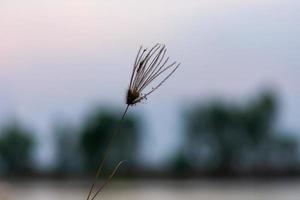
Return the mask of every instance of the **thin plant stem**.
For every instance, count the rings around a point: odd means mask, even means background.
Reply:
[[[93,197],[92,196],[91,200],[94,200],[97,196],[108,183],[109,183],[116,173],[121,165],[125,162],[126,162],[125,159],[124,161],[120,161],[114,169],[113,171],[105,181],[98,189],[95,193]]]
[[[128,111],[130,105],[127,105],[125,109],[121,118],[116,126],[116,127],[111,137],[108,145],[104,153],[104,156],[99,165],[96,172],[95,178],[92,185],[90,189],[87,197],[86,200],[89,200],[91,196],[91,195],[99,177],[105,162],[107,159],[110,149],[111,149],[115,138],[120,129],[122,123]],[[117,169],[119,166],[118,164]],[[94,195],[93,200],[95,197]],[[97,193],[96,194],[97,196]]]
[[[180,64],[181,63],[174,62],[168,65],[169,57],[165,58],[166,50],[165,45],[157,43],[149,51],[140,47],[136,56],[131,76],[130,78],[129,87],[127,91],[126,102],[127,105],[121,118],[115,128],[108,145],[105,150],[103,158],[100,163],[97,169],[94,181],[91,187],[87,196],[86,200],[94,200],[106,185],[113,177],[122,163],[123,161],[119,162],[107,179],[96,191],[92,196],[92,194],[96,185],[104,164],[107,159],[110,150],[112,146],[116,136],[121,128],[121,125],[127,113],[130,106],[138,103],[147,98],[148,94],[149,95],[157,89],[176,71]],[[158,84],[145,94],[142,94],[142,91],[151,83],[157,78],[167,71],[169,69],[168,73],[162,81],[158,82]],[[174,68],[170,70],[170,68]]]

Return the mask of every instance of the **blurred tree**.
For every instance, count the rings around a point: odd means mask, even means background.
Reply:
[[[219,101],[194,108],[187,113],[185,121],[186,131],[186,139],[182,150],[187,158],[186,160],[189,164],[189,168],[200,171],[204,170],[219,174],[228,175],[236,171],[239,166],[250,162],[252,166],[266,166],[265,161],[269,155],[277,151],[283,154],[287,154],[293,152],[294,165],[296,162],[296,152],[297,146],[292,140],[284,139],[275,134],[274,127],[277,105],[276,99],[272,93],[266,92],[260,96],[257,100],[243,106],[229,105]],[[264,153],[259,149],[264,149],[270,147],[268,153]]]
[[[56,152],[56,171],[60,176],[64,176],[73,175],[78,172],[80,171],[81,157],[80,152],[78,148],[78,130],[69,125],[61,120],[56,123],[54,134],[55,132]]]
[[[84,156],[84,160],[85,164],[87,170],[92,170],[91,172],[93,173],[102,158],[107,147],[110,139],[115,129],[118,122],[119,122],[120,114],[116,114],[112,111],[96,109],[88,118],[83,125],[83,127],[80,132],[80,145]],[[137,149],[139,140],[138,129],[138,122],[136,118],[129,115],[126,117],[121,125],[118,135],[114,138],[114,142],[112,147],[109,152],[109,156],[106,164],[104,170],[108,169],[112,169],[118,162],[122,160],[126,160],[132,165],[134,165],[137,159]]]
[[[16,123],[12,123],[1,130],[0,139],[0,162],[1,168],[5,170],[5,172],[9,173],[18,174],[23,174],[30,169],[31,165],[31,155],[34,145],[34,140],[32,134],[27,130],[22,127]]]

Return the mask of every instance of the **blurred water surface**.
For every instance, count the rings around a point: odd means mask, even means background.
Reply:
[[[163,181],[143,182],[118,182],[116,181],[108,186],[98,199],[113,200],[199,200],[270,200],[294,200],[299,199],[300,193],[300,181],[260,182],[253,181],[249,182],[237,181],[221,181],[181,182],[167,182]],[[88,184],[76,182],[20,182],[16,183],[1,183],[0,190],[0,199],[7,200],[62,200],[83,200],[88,190]]]

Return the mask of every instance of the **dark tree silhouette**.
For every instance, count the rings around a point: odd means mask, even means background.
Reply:
[[[0,164],[4,170],[6,172],[10,174],[22,174],[26,173],[26,171],[30,169],[31,165],[31,155],[34,145],[34,140],[31,133],[16,123],[12,123],[1,130],[0,139]]]
[[[230,175],[246,168],[253,170],[266,170],[270,168],[274,168],[276,164],[281,162],[278,155],[289,155],[289,160],[285,162],[294,165],[297,163],[297,144],[289,136],[282,134],[278,134],[275,129],[277,109],[277,102],[275,96],[270,92],[265,92],[257,99],[247,104],[236,105],[223,103],[219,101],[201,105],[194,108],[187,112],[185,120],[186,133],[185,133],[186,139],[182,150],[186,157],[185,161],[190,165],[185,165],[197,171],[203,170],[221,175]],[[268,160],[271,155],[278,160]],[[181,154],[181,161],[183,159]]]
[[[113,133],[115,127],[119,120],[119,113],[115,113],[111,111],[106,110],[96,109],[86,120],[80,133],[80,146],[83,152],[85,165],[87,170],[93,173],[99,163],[109,142],[109,140]],[[110,169],[114,168],[117,163],[122,160],[127,160],[130,165],[134,165],[137,159],[137,149],[139,140],[137,119],[135,117],[128,115],[124,120],[120,128],[120,133],[114,138],[114,142],[112,147],[109,152],[107,163],[105,166],[104,170]]]
[[[68,176],[74,174],[78,174],[79,171],[80,173],[80,169],[81,157],[80,150],[78,147],[78,130],[69,125],[66,122],[60,121],[56,123],[55,128],[55,135],[54,133],[56,145],[55,147],[56,153],[56,167],[55,171],[61,176]]]

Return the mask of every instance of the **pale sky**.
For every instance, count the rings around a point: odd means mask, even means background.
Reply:
[[[0,4],[0,119],[17,118],[37,130],[42,143],[38,159],[46,161],[51,157],[51,144],[44,138],[51,138],[51,129],[56,118],[62,118],[77,123],[93,105],[113,103],[121,108],[124,103],[124,96],[136,52],[141,44],[150,46],[157,42],[164,43],[168,46],[170,57],[183,63],[182,67],[166,84],[150,97],[148,102],[130,111],[143,114],[148,124],[148,146],[145,150],[145,155],[151,162],[162,158],[161,154],[168,156],[179,141],[178,121],[180,106],[214,97],[222,97],[227,99],[242,100],[252,97],[264,88],[273,88],[277,90],[281,105],[280,126],[288,130],[300,133],[300,86],[300,61],[300,3],[296,0],[189,0],[155,0],[149,1],[127,0],[112,0],[108,1],[92,0],[30,0],[26,1],[16,0],[3,0]],[[168,125],[160,123],[162,110]]]

